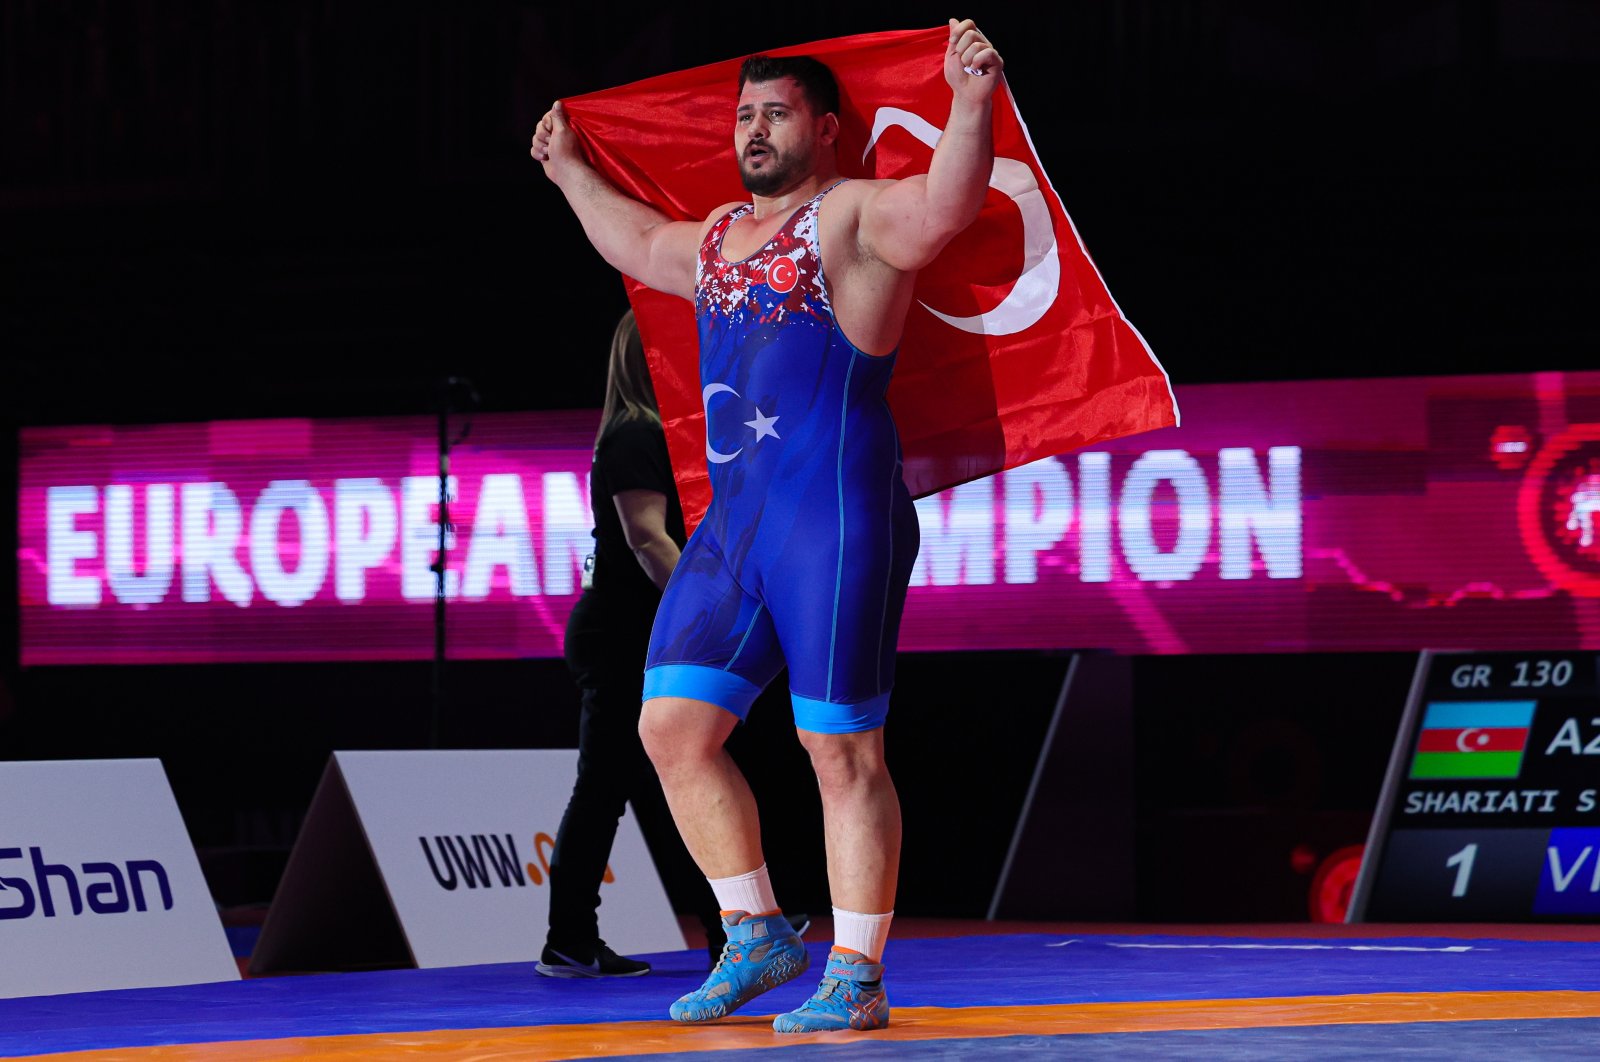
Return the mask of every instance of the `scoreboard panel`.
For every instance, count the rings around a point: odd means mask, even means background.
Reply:
[[[1600,655],[1592,652],[1443,653],[1422,652],[1349,908],[1348,921],[1600,921]]]

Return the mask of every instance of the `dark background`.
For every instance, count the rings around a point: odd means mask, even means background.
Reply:
[[[482,2],[2,0],[0,13],[0,335],[5,366],[4,497],[13,498],[17,425],[430,412],[440,377],[470,376],[491,411],[596,406],[603,392],[605,343],[625,296],[526,151],[534,124],[551,100],[768,47],[857,32],[938,24],[947,12],[903,4],[818,3],[786,9],[711,2],[636,15],[613,5]],[[1598,170],[1591,150],[1600,63],[1600,7],[1578,0],[1306,4],[1080,0],[1037,10],[972,11],[1007,59],[1007,75],[1046,166],[1113,292],[1178,383],[1594,368]],[[1318,855],[1363,839],[1414,660],[1409,655],[1140,658],[1134,666],[1139,791],[1138,916],[1154,920],[1304,918],[1308,875],[1290,864],[1296,845]],[[222,904],[264,902],[330,749],[425,746],[429,735],[428,664],[17,669],[15,610],[9,611],[0,681],[0,757],[161,756]],[[908,815],[902,914],[983,913],[1062,671],[1059,657],[904,656],[889,740]],[[441,742],[456,747],[572,745],[577,697],[559,660],[452,664]],[[791,907],[825,906],[816,800],[778,695],[738,742],[779,766],[762,782],[775,872]]]

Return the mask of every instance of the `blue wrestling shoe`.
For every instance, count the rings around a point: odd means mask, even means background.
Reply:
[[[670,1017],[681,1022],[704,1022],[724,1017],[759,995],[797,977],[809,967],[810,959],[799,937],[782,914],[750,915],[743,912],[728,912],[723,915],[723,926],[728,938],[718,962],[701,988],[680,998],[670,1007]]]
[[[830,955],[824,978],[815,994],[797,1010],[776,1016],[773,1025],[777,1032],[813,1032],[847,1030],[872,1030],[887,1027],[890,1010],[882,982],[883,964],[868,962],[864,955],[834,950]]]

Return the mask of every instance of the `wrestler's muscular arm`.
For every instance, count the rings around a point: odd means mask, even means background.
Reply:
[[[699,222],[676,222],[651,207],[620,193],[588,163],[569,125],[564,107],[558,100],[538,124],[529,154],[541,163],[547,176],[560,188],[595,248],[610,265],[652,288],[692,300],[698,247],[708,224]]]
[[[950,40],[944,59],[944,73],[952,91],[951,111],[927,174],[881,185],[863,204],[857,239],[864,254],[898,271],[912,273],[930,263],[954,236],[967,227],[980,213],[993,165],[991,101],[1005,63],[973,22],[950,19]]]

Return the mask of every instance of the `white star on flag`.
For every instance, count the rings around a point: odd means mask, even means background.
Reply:
[[[756,431],[756,441],[758,442],[765,437],[781,438],[773,427],[779,416],[766,417],[760,409],[756,407],[757,416],[755,420],[743,423]]]

